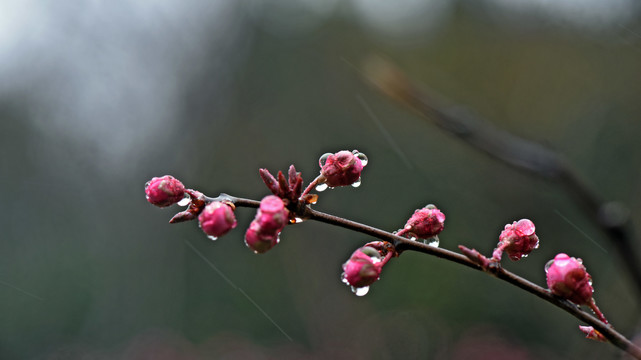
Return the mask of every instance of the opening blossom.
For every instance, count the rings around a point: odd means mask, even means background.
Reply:
[[[262,199],[260,203],[259,209],[255,218],[251,223],[245,235],[245,244],[256,253],[263,253],[269,250],[279,242],[279,235],[282,230],[289,221],[289,212],[286,208],[282,199],[273,195],[269,195]]]
[[[237,222],[234,213],[233,207],[226,203],[218,201],[214,201],[207,205],[202,211],[198,217],[201,229],[209,236],[215,238],[222,236],[237,226]]]
[[[161,207],[166,207],[177,203],[184,198],[185,188],[181,182],[172,176],[168,175],[153,178],[145,184],[145,192],[147,201],[156,206]]]
[[[527,219],[523,219],[506,225],[499,237],[499,242],[492,256],[493,260],[500,261],[504,250],[507,253],[509,258],[513,261],[517,261],[522,258],[527,257],[532,250],[537,249],[539,245],[539,241],[538,237],[535,233],[535,226],[533,222]]]

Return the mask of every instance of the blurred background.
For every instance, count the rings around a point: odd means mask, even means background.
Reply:
[[[545,285],[544,264],[560,251],[582,258],[593,278],[597,303],[615,327],[629,338],[639,331],[641,310],[637,291],[610,242],[558,184],[533,177],[490,159],[370,88],[361,76],[362,60],[373,54],[386,56],[411,77],[504,129],[549,146],[568,158],[603,197],[630,207],[633,225],[641,226],[641,100],[641,7],[633,0],[590,1],[502,0],[261,0],[70,1],[5,0],[0,3],[0,341],[1,359],[470,359],[619,359],[616,347],[583,339],[576,319],[557,308],[496,279],[443,260],[409,252],[390,262],[367,296],[357,297],[340,281],[341,265],[354,250],[372,238],[311,221],[285,228],[279,245],[264,255],[254,255],[243,243],[244,230],[255,214],[252,209],[238,208],[239,228],[217,241],[209,241],[194,222],[170,225],[166,222],[180,208],[158,209],[145,202],[144,183],[153,176],[173,174],[188,186],[213,196],[221,192],[257,199],[269,193],[256,173],[260,166],[276,172],[294,164],[308,182],[318,174],[318,157],[325,152],[356,148],[369,156],[361,187],[326,190],[315,208],[388,230],[399,229],[415,209],[434,202],[448,215],[440,247],[454,250],[461,243],[490,254],[504,225],[527,216],[535,222],[542,245],[526,259],[505,267],[541,285]]]

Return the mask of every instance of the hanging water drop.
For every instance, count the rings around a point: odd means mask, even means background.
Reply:
[[[553,265],[554,261],[555,260],[551,260],[547,262],[544,268],[546,273],[548,272],[549,268]]]
[[[176,204],[179,206],[184,206],[188,205],[191,201],[191,197],[186,193],[185,193],[183,198]]]
[[[324,153],[319,159],[319,163],[320,167],[323,167],[325,164],[329,156],[334,155],[331,153]]]
[[[361,162],[362,165],[365,166],[367,165],[368,161],[368,160],[367,156],[363,153],[357,151],[357,150],[353,150],[355,151],[354,154]]]
[[[207,236],[210,240],[214,241],[218,239],[217,238],[216,236],[209,235]]]
[[[350,185],[353,187],[356,188],[360,186],[361,184],[361,179],[359,176],[359,179]]]
[[[426,239],[423,239],[423,243],[427,244],[428,246],[435,247],[439,247],[440,240],[439,240],[438,236],[434,236]]]
[[[341,275],[341,280],[344,284],[349,285],[350,285],[348,279],[347,281],[347,276],[345,272],[344,271]]]
[[[367,294],[368,292],[370,287],[368,286],[357,288],[352,286],[351,288],[353,293],[357,296],[363,296]]]
[[[318,184],[315,188],[316,191],[321,192],[326,190],[327,188],[328,190],[328,185],[325,183],[321,183],[323,184]]]

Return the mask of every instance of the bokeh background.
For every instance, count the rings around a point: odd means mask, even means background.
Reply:
[[[641,9],[637,1],[506,0],[305,0],[71,1],[3,0],[0,7],[0,359],[470,359],[619,359],[621,353],[614,347],[583,339],[578,321],[562,311],[492,277],[426,255],[407,253],[387,265],[380,279],[365,297],[355,297],[340,280],[341,265],[355,249],[371,238],[311,221],[284,229],[280,245],[264,255],[255,255],[243,245],[244,230],[255,213],[250,209],[238,209],[239,228],[214,243],[205,237],[195,223],[166,224],[178,208],[158,209],[146,203],[142,186],[153,176],[172,174],[189,186],[213,196],[221,192],[257,199],[269,193],[258,177],[259,166],[276,171],[294,163],[308,182],[318,173],[318,156],[329,151],[358,149],[370,157],[360,189],[344,188],[324,192],[315,208],[389,230],[399,229],[415,208],[434,202],[448,215],[440,246],[452,250],[460,243],[490,253],[504,224],[527,216],[536,223],[542,246],[525,260],[504,266],[543,286],[543,265],[560,251],[582,258],[593,276],[597,303],[617,329],[631,337],[640,330],[640,300],[613,246],[559,185],[518,172],[483,155],[370,88],[361,76],[362,60],[373,54],[388,57],[413,78],[504,129],[547,145],[567,157],[604,198],[620,201],[631,209],[632,223],[641,226],[641,121]]]

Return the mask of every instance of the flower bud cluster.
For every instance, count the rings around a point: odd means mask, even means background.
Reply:
[[[279,235],[282,230],[289,221],[289,213],[282,199],[273,195],[269,195],[262,199],[260,203],[259,209],[255,218],[251,223],[245,235],[245,244],[256,253],[263,253],[269,250],[279,242]]]

